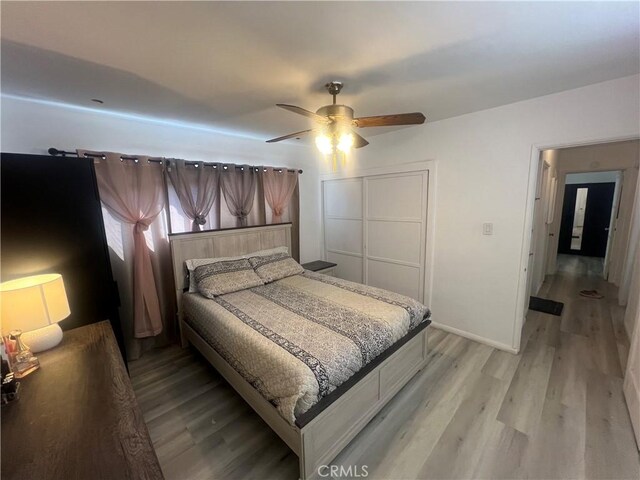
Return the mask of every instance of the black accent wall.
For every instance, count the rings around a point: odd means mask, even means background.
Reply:
[[[0,161],[0,229],[0,275],[2,281],[44,273],[60,273],[63,277],[71,312],[68,318],[60,322],[61,329],[67,330],[104,320],[110,320],[124,359],[124,344],[118,312],[118,292],[111,271],[96,178],[92,159],[2,153]]]

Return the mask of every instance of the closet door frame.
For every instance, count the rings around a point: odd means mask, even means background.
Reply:
[[[359,169],[346,172],[329,173],[320,175],[321,185],[321,250],[322,258],[326,260],[325,227],[325,187],[324,182],[328,181],[362,177],[363,184],[362,188],[363,202],[366,201],[366,177],[390,175],[408,173],[426,173],[427,184],[426,207],[426,230],[424,234],[424,248],[422,253],[424,257],[423,288],[423,301],[427,306],[431,306],[432,296],[433,266],[435,254],[434,245],[437,173],[437,163],[434,159],[419,162],[378,167],[367,169]],[[363,204],[362,236],[364,241],[366,232],[366,225],[367,207]],[[363,281],[366,281],[366,252],[363,252]]]

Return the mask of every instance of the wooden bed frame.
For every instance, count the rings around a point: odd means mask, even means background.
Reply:
[[[244,399],[294,452],[299,457],[300,477],[304,480],[318,477],[320,467],[329,464],[399,390],[425,365],[427,357],[427,327],[382,362],[304,426],[300,428],[287,422],[269,402],[258,392],[234,369],[196,332],[183,320],[181,300],[187,281],[185,260],[196,258],[210,258],[236,256],[280,246],[291,248],[291,223],[265,226],[171,235],[170,240],[182,345],[186,347],[188,342],[198,349]]]

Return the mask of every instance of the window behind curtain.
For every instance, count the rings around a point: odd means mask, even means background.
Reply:
[[[236,228],[236,219],[231,214],[228,208],[221,191],[207,217],[207,223],[203,226],[202,230],[211,230],[231,228]],[[173,186],[169,182],[168,189],[169,211],[171,223],[171,233],[178,233],[191,232],[191,219],[187,218],[183,211]],[[272,214],[271,209],[265,200],[260,201],[260,195],[264,196],[263,192],[261,188],[256,188],[253,206],[248,218],[248,226],[256,226],[266,224],[271,224]],[[282,223],[291,222],[290,206],[288,207],[282,215]],[[260,214],[260,209],[264,209],[264,215]],[[266,220],[261,222],[261,217]]]
[[[192,221],[185,215],[175,191],[172,185],[168,181],[168,191],[169,213],[171,224],[171,233],[192,232]],[[206,218],[206,224],[202,226],[202,230],[214,230],[220,228],[220,195],[219,195]],[[224,205],[224,200],[221,201]]]

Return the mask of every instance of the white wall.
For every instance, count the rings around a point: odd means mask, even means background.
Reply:
[[[116,114],[96,109],[79,108],[66,105],[2,96],[1,145],[2,152],[40,154],[46,154],[48,147],[72,150],[76,148],[114,151],[201,160],[303,168],[304,172],[300,177],[301,224],[300,228],[301,262],[318,259],[319,244],[317,220],[321,214],[316,200],[319,196],[318,166],[308,148],[293,144],[267,144],[261,139],[223,133],[195,125],[187,125]]]
[[[640,136],[639,87],[640,76],[637,75],[555,94],[368,138],[370,145],[354,154],[347,168],[360,169],[432,159],[437,162],[435,257],[433,268],[432,311],[437,322],[508,349],[519,347],[520,332],[516,331],[517,317],[521,320],[524,310],[524,261],[528,253],[531,224],[535,178],[529,178],[537,166],[538,153],[534,146],[542,149],[591,142]],[[494,236],[482,236],[482,222],[494,222]],[[415,106],[420,109],[429,117],[428,106]]]

